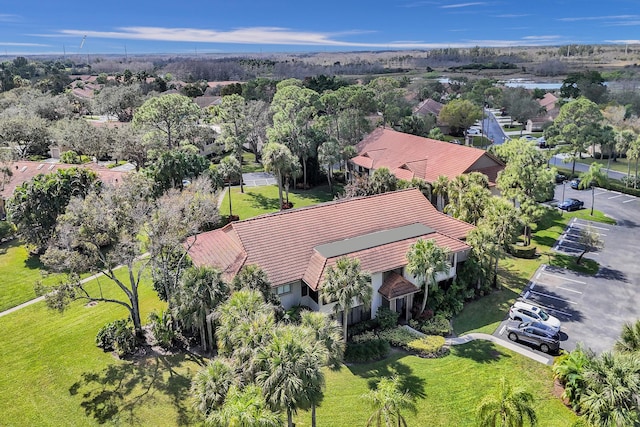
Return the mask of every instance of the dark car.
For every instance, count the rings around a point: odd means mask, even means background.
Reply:
[[[557,173],[555,176],[555,182],[559,184],[559,183],[563,183],[567,179],[566,175],[565,175],[561,173]]]
[[[525,322],[519,324],[516,326],[509,326],[507,329],[509,339],[513,341],[519,341],[534,345],[542,351],[546,353],[557,352],[560,347],[559,341],[560,341],[559,333],[542,325],[534,323]]]
[[[570,211],[577,210],[583,208],[584,204],[583,202],[577,199],[575,199],[569,198],[558,204],[558,208],[562,210]]]

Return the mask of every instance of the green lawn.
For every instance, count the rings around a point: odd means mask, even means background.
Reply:
[[[274,185],[270,186],[254,187],[245,187],[245,192],[240,194],[240,188],[233,187],[231,190],[231,198],[233,214],[238,216],[242,219],[247,219],[258,215],[279,211],[279,206],[278,187]],[[328,201],[333,200],[333,196],[328,192],[328,186],[319,186],[308,190],[297,190],[289,192],[289,201],[293,203],[293,207],[296,208],[313,205]],[[229,215],[229,195],[227,191],[221,205],[220,214],[224,216]],[[283,198],[287,196],[283,192]]]
[[[38,257],[30,256],[28,251],[23,244],[21,245],[19,240],[15,239],[0,245],[0,311],[6,310],[36,297],[34,290],[34,285],[36,281],[41,280],[46,284],[53,284],[59,275],[51,274],[47,274]]]
[[[163,356],[151,355],[139,362],[120,361],[95,346],[94,339],[99,328],[109,321],[127,316],[127,311],[118,305],[102,303],[89,308],[78,301],[62,314],[47,309],[44,303],[38,303],[0,318],[0,365],[3,373],[0,377],[0,425],[5,426],[94,426],[103,423],[110,425],[193,425],[196,420],[188,398],[191,378],[202,362],[198,357],[190,355]],[[164,307],[147,281],[140,289],[141,309],[144,323],[150,311]],[[105,278],[99,280],[107,295],[113,295]]]
[[[372,411],[361,398],[381,377],[396,374],[402,378],[404,385],[417,396],[418,415],[405,414],[409,426],[475,426],[475,408],[485,395],[494,391],[503,375],[515,386],[522,386],[536,397],[535,409],[538,417],[538,426],[569,426],[576,420],[576,416],[553,395],[553,382],[550,368],[488,342],[478,341],[461,346],[453,347],[450,355],[440,359],[424,359],[395,352],[390,358],[376,363],[344,367],[338,372],[328,371],[323,403],[317,410],[317,424],[321,426],[364,426]],[[295,420],[297,426],[311,426],[310,413],[300,412]]]
[[[618,158],[614,163],[613,159],[609,164],[609,168],[616,171],[624,173],[628,173],[628,167],[629,159],[625,158]],[[579,160],[580,163],[590,164],[595,162],[599,163],[606,168],[609,161],[608,159],[595,159],[591,157],[586,157]],[[635,174],[635,162],[633,159],[631,162],[631,175]]]
[[[525,259],[508,256],[500,261],[498,282],[499,289],[475,301],[466,304],[463,310],[453,321],[454,332],[459,335],[471,332],[493,333],[505,316],[508,309],[519,296],[527,285],[529,280],[540,265],[544,263],[574,270],[586,274],[595,274],[599,267],[596,261],[587,258],[582,261],[581,265],[576,265],[574,257],[554,252],[550,249],[572,218],[580,218],[612,224],[616,222],[605,216],[599,211],[594,211],[594,217],[589,215],[589,210],[583,210],[566,213],[562,213],[555,209],[549,209],[540,221],[532,237],[532,244],[537,247],[537,253],[541,255],[534,259]]]
[[[242,173],[257,172],[264,172],[264,166],[260,163],[256,162],[255,155],[249,152],[243,152],[242,158],[243,158]]]
[[[63,314],[46,310],[44,303],[37,303],[0,319],[0,363],[4,369],[0,380],[0,409],[3,427],[31,425],[43,426],[150,425],[197,425],[200,420],[191,408],[189,390],[191,378],[206,361],[192,354],[171,356],[151,355],[138,362],[121,361],[95,347],[94,338],[99,327],[108,321],[126,316],[126,312],[118,306],[103,304],[89,308],[78,302]],[[507,376],[513,384],[523,386],[536,396],[536,408],[540,426],[569,426],[576,417],[552,395],[551,369],[487,342],[475,342],[454,348],[450,356],[439,359],[423,359],[398,353],[383,361],[364,365],[344,366],[338,371],[327,371],[325,398],[317,413],[319,426],[364,425],[371,411],[360,397],[382,377],[395,373],[402,377],[406,386],[419,396],[417,416],[407,414],[408,425],[459,426],[473,425],[475,408],[482,397],[496,387],[501,376]],[[147,284],[141,288],[141,303],[144,319],[151,310],[164,306]],[[296,417],[297,426],[310,426],[310,415],[302,410]]]

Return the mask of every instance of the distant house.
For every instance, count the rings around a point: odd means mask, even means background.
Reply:
[[[420,103],[414,110],[413,114],[419,116],[423,117],[429,115],[435,116],[437,118],[440,112],[444,105],[443,104],[432,99],[428,98]]]
[[[7,199],[11,197],[16,187],[34,178],[36,175],[53,173],[61,169],[68,169],[72,167],[86,168],[94,171],[104,184],[115,185],[122,182],[122,177],[128,172],[117,171],[92,163],[78,165],[58,163],[51,163],[27,161],[17,161],[11,163],[9,167],[12,173],[11,177],[0,188],[0,216],[4,217],[6,215],[5,208],[5,203]]]
[[[385,167],[399,179],[408,180],[419,178],[429,182],[434,182],[442,175],[454,180],[459,175],[472,172],[479,172],[485,174],[488,178],[491,186],[494,186],[499,171],[504,169],[505,164],[492,155],[483,150],[408,134],[385,128],[378,128],[367,136],[356,146],[358,155],[348,161],[349,174],[370,175],[378,168]]]
[[[448,280],[455,276],[459,264],[466,260],[470,248],[464,241],[473,226],[438,212],[418,189],[410,189],[373,196],[350,199],[265,215],[229,224],[222,228],[197,235],[185,243],[193,263],[198,266],[210,266],[220,269],[226,279],[232,279],[244,265],[255,264],[265,271],[276,294],[285,308],[301,304],[317,311],[332,312],[334,304],[322,300],[322,284],[327,271],[341,256],[360,259],[362,270],[370,273],[373,298],[370,308],[360,305],[351,312],[349,323],[371,318],[379,307],[387,307],[402,314],[403,318],[408,318],[414,295],[419,292],[414,279],[405,269],[407,262],[405,256],[411,245],[419,239],[434,239],[438,245],[450,251],[451,271],[438,277],[438,281]]]
[[[556,118],[559,113],[559,108],[557,105],[558,98],[551,93],[546,93],[542,99],[538,100],[543,113],[536,117],[527,121],[526,130],[530,132],[538,132],[542,131],[545,123],[552,121]]]

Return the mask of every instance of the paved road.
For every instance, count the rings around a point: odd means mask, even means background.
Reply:
[[[503,143],[507,137],[505,134],[503,129],[500,125],[496,119],[495,115],[489,110],[485,109],[485,113],[486,115],[482,122],[483,131],[487,138],[492,139],[494,144],[498,145]]]
[[[559,154],[553,156],[550,160],[550,165],[560,167],[566,169],[572,169],[572,162],[564,163],[565,155]],[[601,170],[608,173],[608,177],[612,179],[620,180],[628,174],[604,168]],[[585,172],[589,170],[589,164],[581,163],[577,161],[575,167],[576,173]]]
[[[257,172],[255,173],[243,173],[243,179],[244,185],[250,187],[270,185],[276,185],[277,183],[275,178],[272,174],[264,172]]]

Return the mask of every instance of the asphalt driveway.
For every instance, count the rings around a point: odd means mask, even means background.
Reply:
[[[553,249],[568,254],[577,255],[582,251],[577,239],[581,228],[590,227],[604,240],[604,248],[585,257],[595,259],[600,265],[600,270],[594,277],[559,268],[542,265],[536,272],[520,298],[543,307],[562,321],[561,336],[561,348],[571,351],[580,343],[598,353],[611,349],[620,334],[624,322],[634,322],[640,318],[640,263],[638,259],[640,236],[640,204],[638,198],[602,189],[595,189],[595,207],[618,221],[617,226],[575,219],[571,221]],[[556,189],[556,201],[562,201],[562,196],[580,199],[585,202],[585,209],[591,209],[591,190],[575,190],[559,185]],[[505,320],[493,335],[503,336],[507,325],[511,321]]]

